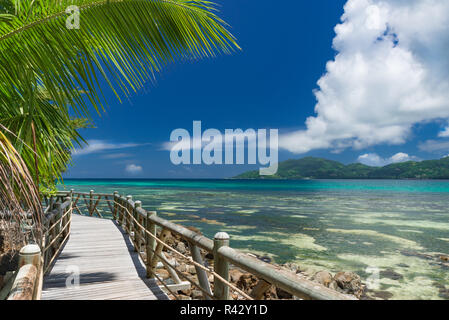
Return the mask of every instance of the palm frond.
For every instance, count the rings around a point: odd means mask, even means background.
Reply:
[[[11,133],[6,135],[22,157],[36,181],[42,181],[45,186],[53,185],[56,179],[61,180],[61,175],[70,163],[71,155],[74,145],[81,146],[85,142],[78,132],[79,128],[87,127],[89,122],[85,119],[74,119],[70,117],[67,109],[56,106],[46,90],[38,85],[30,85],[22,96],[15,96],[15,102],[0,114],[0,121]]]
[[[98,75],[106,81],[119,98],[141,88],[146,81],[154,79],[155,75],[163,66],[176,60],[188,60],[214,56],[219,53],[229,53],[238,47],[233,37],[226,28],[226,24],[215,14],[215,6],[211,2],[199,0],[20,0],[0,0],[0,12],[3,18],[0,22],[0,122],[16,134],[18,138],[10,137],[35,177],[39,171],[46,173],[48,180],[64,171],[70,160],[70,152],[73,148],[73,142],[80,144],[82,140],[77,131],[70,127],[68,108],[72,108],[78,116],[89,118],[89,106],[93,105],[97,111],[102,109],[105,101]],[[21,142],[31,144],[30,124],[37,128],[37,153],[40,157],[39,166],[34,170],[32,165],[35,154],[28,148],[24,148]],[[80,29],[68,29],[65,24],[70,15],[66,13],[67,7],[77,5],[80,13]]]
[[[16,0],[15,18],[10,21],[0,23],[0,105],[9,103],[13,90],[23,91],[28,84],[23,82],[18,75],[30,70],[34,71],[35,82],[44,86],[52,96],[58,106],[72,105],[82,116],[88,116],[88,105],[92,104],[97,110],[103,108],[105,100],[97,75],[101,75],[119,98],[141,88],[146,81],[154,79],[154,74],[161,70],[163,66],[176,60],[189,60],[215,56],[220,53],[229,53],[239,47],[224,22],[214,13],[215,5],[211,2],[199,0]],[[64,12],[69,5],[78,5],[80,12],[80,29],[66,29],[66,20],[70,16]],[[86,94],[80,94],[80,90]]]
[[[2,233],[7,235],[10,242],[6,246],[13,250],[18,250],[22,245],[32,240],[40,244],[41,236],[41,223],[43,214],[38,191],[26,166],[19,154],[7,138],[5,134],[8,130],[0,125],[0,216],[0,220],[2,224]],[[33,233],[28,233],[31,229]],[[28,215],[31,214],[31,220]]]

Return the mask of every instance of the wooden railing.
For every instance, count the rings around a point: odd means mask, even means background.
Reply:
[[[50,209],[45,213],[44,228],[44,235],[42,244],[43,266],[43,270],[44,276],[48,271],[67,240],[70,234],[70,228],[72,211],[72,201],[70,196],[66,196],[58,201],[52,202]]]
[[[64,199],[72,199],[72,210],[81,214],[113,219],[121,226],[130,237],[135,249],[141,256],[146,266],[147,277],[157,278],[162,286],[176,299],[178,290],[182,290],[187,283],[196,287],[202,292],[204,299],[211,299],[226,300],[231,298],[230,289],[241,299],[261,299],[266,291],[273,285],[301,299],[338,300],[356,299],[354,297],[337,292],[326,287],[301,277],[283,268],[266,263],[230,247],[230,238],[228,234],[223,232],[217,233],[213,240],[192,231],[182,226],[158,217],[156,212],[144,210],[140,201],[133,201],[132,196],[121,196],[117,191],[113,194],[97,194],[92,191],[88,193],[76,192],[72,190],[68,192],[60,192],[55,197],[58,202]],[[255,276],[260,280],[249,295],[230,282],[229,275],[230,263]],[[195,266],[196,274],[196,280],[179,270],[176,259],[169,260],[165,254],[163,249],[179,259],[186,261]],[[188,243],[190,255],[178,251],[166,242],[174,235],[178,235]],[[157,275],[157,269],[162,267],[167,270],[172,280],[173,284],[167,284]],[[207,266],[202,259],[201,249],[213,255],[213,267]],[[214,277],[213,290],[208,277],[211,273]]]
[[[0,296],[9,300],[39,300],[41,295],[43,281],[43,277],[57,257],[70,234],[70,228],[72,209],[72,204],[71,197],[53,197],[45,210],[44,218],[42,226],[43,230],[38,230],[43,234],[41,245],[33,244],[27,245],[20,250],[19,257],[18,270],[12,274],[3,288]]]

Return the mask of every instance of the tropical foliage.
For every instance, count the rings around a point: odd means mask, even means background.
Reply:
[[[27,234],[23,232],[23,227],[30,224],[28,214],[31,216],[31,222],[36,228],[27,230],[39,232],[40,228],[42,211],[39,200],[39,194],[34,184],[27,167],[14,147],[1,131],[9,131],[0,125],[0,157],[0,252],[10,250],[17,250],[27,239],[40,240],[40,234]]]
[[[127,95],[132,91],[141,88],[146,80],[154,79],[154,74],[167,64],[176,60],[185,60],[213,56],[219,52],[227,53],[236,46],[234,39],[225,28],[224,22],[211,12],[215,9],[210,2],[199,0],[77,0],[16,0],[15,14],[0,24],[0,83],[9,84],[8,88],[0,87],[0,104],[9,103],[15,94],[13,88],[21,93],[33,83],[42,84],[49,92],[58,106],[71,105],[77,111],[87,115],[87,102],[91,102],[96,108],[103,106],[104,101],[103,92],[97,75],[101,75],[112,88],[119,98],[121,94]],[[80,28],[71,30],[66,27],[68,16],[65,12],[70,5],[78,5],[80,12]],[[27,74],[30,69],[34,73],[26,77],[17,76]],[[31,82],[29,76],[35,78]]]
[[[25,190],[15,184],[24,181],[32,188],[31,179],[17,180],[19,167],[11,166],[12,155],[16,158],[20,155],[29,171],[21,171],[34,178],[34,183],[49,184],[67,167],[74,145],[84,142],[76,130],[86,125],[90,118],[90,109],[101,112],[107,104],[104,93],[105,83],[120,100],[142,87],[146,81],[155,81],[155,74],[169,63],[211,57],[221,53],[229,53],[239,48],[234,38],[227,29],[227,25],[217,16],[214,3],[202,0],[0,0],[0,117],[2,142],[9,147],[4,149],[5,156],[0,159],[0,166],[4,173],[2,177],[2,188],[18,195]],[[0,212],[6,205],[1,203]]]
[[[6,135],[15,146],[25,163],[29,164],[29,169],[37,184],[43,187],[51,187],[56,178],[60,178],[61,173],[65,171],[70,160],[71,156],[71,151],[74,147],[73,143],[80,145],[84,141],[76,129],[86,127],[89,123],[84,119],[72,119],[69,115],[69,110],[65,107],[59,107],[53,103],[50,94],[41,86],[30,86],[30,91],[24,93],[24,99],[17,98],[16,103],[4,107],[0,116],[0,122],[11,131],[11,134],[6,131]]]

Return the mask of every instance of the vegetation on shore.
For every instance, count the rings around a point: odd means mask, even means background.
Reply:
[[[430,160],[418,162],[412,161],[392,164],[382,167],[373,167],[358,163],[346,165],[339,162],[321,158],[308,157],[296,160],[289,160],[279,163],[278,174],[271,176],[260,176],[258,171],[250,171],[234,177],[236,179],[449,179],[449,156],[438,160]]]

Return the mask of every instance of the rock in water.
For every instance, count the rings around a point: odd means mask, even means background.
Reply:
[[[313,276],[312,280],[317,282],[327,287],[329,287],[329,286],[333,280],[333,278],[332,274],[326,271],[319,271]]]
[[[399,267],[404,268],[409,268],[410,266],[406,264],[402,263],[396,265]]]
[[[403,279],[403,276],[400,274],[391,269],[387,269],[380,272],[380,276],[384,278],[387,278],[393,280],[399,280]]]
[[[449,289],[447,289],[444,287],[445,288],[440,288],[439,291],[439,296],[444,299],[446,300],[449,299]]]
[[[389,292],[385,291],[374,291],[372,294],[372,295],[374,298],[378,298],[384,300],[388,300],[392,298],[393,296],[393,294]]]
[[[266,263],[271,263],[272,259],[270,257],[266,256],[261,256],[263,257],[259,257],[259,261],[260,260]]]
[[[339,272],[334,276],[334,280],[335,280],[338,286],[343,292],[347,294],[351,294],[357,297],[358,298],[360,298],[364,291],[364,286],[361,281],[361,278],[356,274],[352,272]]]

